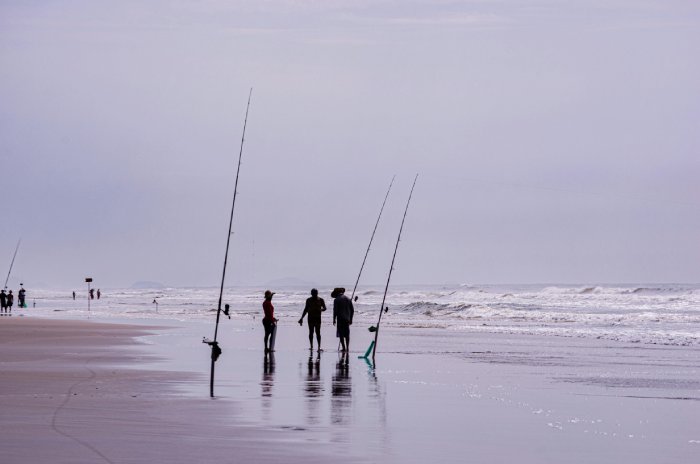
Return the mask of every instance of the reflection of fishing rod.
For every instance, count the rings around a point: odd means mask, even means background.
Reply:
[[[409,195],[399,231],[391,264],[379,313],[378,321],[376,327],[370,327],[370,331],[375,331],[375,337],[367,351],[363,357],[367,358],[371,350],[372,353],[372,360],[374,361],[375,356],[379,330],[382,314],[389,310],[384,305],[390,281],[399,244],[407,213],[412,196],[413,191],[418,177],[418,175],[416,175]]]
[[[237,187],[238,183],[246,129],[248,114],[252,92],[251,87],[249,94],[244,122],[235,181],[233,198],[226,247],[218,304],[214,338],[213,340],[204,339],[203,342],[211,346],[212,351],[211,354],[210,392],[210,396],[214,397],[214,371],[215,363],[222,351],[218,344],[217,339],[220,316],[222,309],[222,300],[230,241],[232,230],[232,224],[237,193]],[[230,318],[228,303],[225,307],[224,314]]]
[[[376,232],[380,219],[388,197],[394,181],[395,176],[393,176],[383,202],[369,242],[366,252],[352,292],[351,299],[352,301],[356,301],[354,297],[362,272]]]
[[[7,289],[7,283],[8,283],[16,256],[21,242],[21,239],[19,239],[11,262],[8,272],[4,285],[4,289]]]

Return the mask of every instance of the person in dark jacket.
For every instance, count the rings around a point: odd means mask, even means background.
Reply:
[[[331,294],[331,297],[334,298],[333,315],[333,323],[337,328],[337,335],[340,339],[341,345],[341,351],[345,352],[349,351],[350,333],[350,326],[352,322],[354,314],[354,307],[352,301],[345,294],[345,288],[335,288]]]
[[[7,309],[8,307],[9,312],[11,312],[14,301],[14,296],[11,289],[9,292],[7,295],[6,304]]]
[[[6,294],[4,289],[0,290],[0,308],[4,313],[7,309],[7,294]]]
[[[304,316],[308,314],[307,323],[308,321],[310,349],[313,350],[313,341],[314,331],[316,334],[318,351],[321,352],[321,334],[320,330],[321,326],[321,315],[323,311],[326,311],[326,306],[324,300],[318,296],[318,290],[314,288],[311,291],[311,297],[307,299],[302,315],[298,322],[301,327],[303,323]]]

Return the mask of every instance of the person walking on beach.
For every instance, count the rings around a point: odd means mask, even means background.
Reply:
[[[97,289],[97,299],[99,300],[101,296],[101,290],[99,289]]]
[[[90,289],[89,292],[89,297],[90,299],[94,299],[94,289]]]
[[[311,297],[307,299],[302,315],[298,322],[301,327],[303,323],[304,316],[308,314],[309,341],[311,350],[313,350],[313,341],[314,331],[316,334],[318,352],[321,352],[321,334],[320,330],[321,326],[321,315],[323,311],[326,311],[326,306],[324,300],[318,296],[318,290],[314,288],[311,291]]]
[[[25,300],[26,294],[26,290],[25,290],[22,285],[20,289],[18,292],[18,308],[22,308],[26,307]]]
[[[0,291],[0,307],[3,313],[7,310],[7,294],[6,294],[4,289],[3,289],[1,290]]]
[[[271,351],[269,347],[269,338],[272,333],[277,321],[274,317],[274,307],[272,304],[272,298],[275,293],[270,291],[271,290],[266,290],[264,294],[265,299],[262,305],[264,312],[264,317],[262,321],[265,331],[264,341],[265,347],[265,353],[269,353]]]
[[[77,299],[76,298],[76,292],[74,291],[73,290],[72,295],[73,300]]]
[[[10,311],[11,313],[14,300],[14,297],[11,289],[9,292],[7,295],[6,302],[6,308],[7,306],[9,313]]]
[[[331,297],[334,298],[333,315],[333,325],[337,325],[337,335],[340,339],[341,345],[341,351],[345,352],[349,351],[350,333],[350,327],[354,314],[354,307],[352,302],[345,294],[345,288],[335,288],[331,294]]]

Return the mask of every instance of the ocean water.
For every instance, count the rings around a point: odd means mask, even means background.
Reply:
[[[567,285],[472,285],[393,286],[388,293],[385,305],[389,307],[381,322],[394,327],[426,327],[457,331],[492,333],[534,334],[547,336],[595,338],[635,343],[673,345],[700,345],[700,284],[626,285],[577,286]],[[70,290],[47,290],[27,288],[27,308],[14,310],[14,314],[39,315],[45,317],[93,318],[98,319],[215,320],[219,288],[107,289],[103,289],[102,298],[91,300],[89,310],[86,290],[81,290],[74,302]],[[224,289],[224,302],[231,305],[233,319],[250,319],[260,317],[264,288],[237,287]],[[301,314],[309,289],[296,287],[272,289],[277,292],[274,301],[277,317],[296,321]],[[355,325],[368,326],[376,323],[383,295],[383,287],[363,287],[357,293]],[[331,307],[330,288],[320,287],[320,294]]]

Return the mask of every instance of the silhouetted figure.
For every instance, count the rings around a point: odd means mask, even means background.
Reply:
[[[0,309],[2,309],[2,313],[3,312],[7,311],[7,294],[4,289],[0,291]]]
[[[90,289],[89,291],[89,295],[90,299],[94,299],[94,289]]]
[[[277,319],[274,318],[274,307],[272,304],[272,298],[275,293],[270,291],[271,290],[266,290],[264,295],[265,299],[262,305],[264,312],[264,317],[262,321],[265,331],[264,341],[265,347],[265,353],[270,353],[269,343],[269,339],[272,332],[274,330]]]
[[[76,292],[74,291],[73,290],[72,295],[73,300],[77,299],[76,298]]]
[[[4,289],[3,289],[1,290],[0,291],[0,307],[3,313],[7,311],[7,295]]]
[[[14,301],[14,296],[11,289],[9,291],[6,298],[6,304],[9,312],[11,312]]]
[[[311,297],[307,299],[302,315],[298,322],[301,327],[303,323],[304,316],[308,314],[307,323],[308,321],[310,350],[313,350],[313,339],[314,331],[316,335],[318,351],[321,351],[321,315],[323,311],[326,311],[326,306],[324,300],[318,297],[318,290],[314,288],[311,291]]]
[[[97,299],[99,300],[101,296],[101,292],[100,289],[97,289],[96,296],[97,294]]]
[[[354,314],[354,307],[352,301],[344,294],[345,290],[344,288],[335,288],[331,294],[331,297],[334,298],[333,315],[333,323],[337,328],[337,335],[340,339],[342,352],[349,351],[350,331],[350,326],[352,322]]]
[[[21,286],[20,290],[18,292],[18,307],[21,308],[25,308],[26,306],[25,300],[26,294],[26,290]]]

